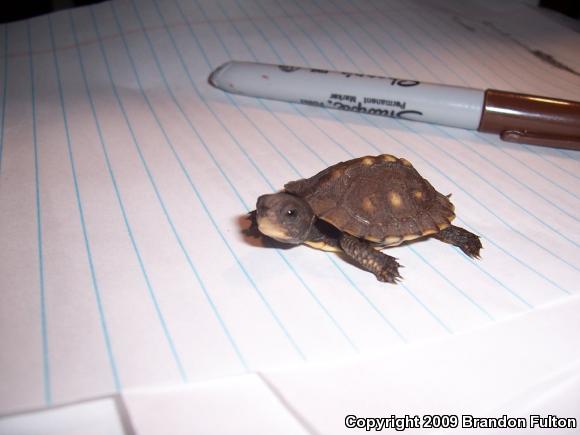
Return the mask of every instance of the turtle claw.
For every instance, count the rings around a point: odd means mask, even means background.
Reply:
[[[458,246],[465,254],[471,258],[475,259],[479,259],[481,258],[480,254],[480,250],[483,248],[479,237],[475,235],[475,237],[469,239],[464,243]]]
[[[385,264],[383,268],[375,274],[375,275],[380,282],[385,282],[393,284],[398,284],[403,279],[399,272],[399,268],[404,267],[400,265],[396,260],[391,257],[386,256],[385,260]]]
[[[393,284],[397,284],[403,280],[401,276],[397,274],[397,275],[382,276],[378,276],[377,279],[378,281]]]
[[[442,241],[453,245],[461,249],[469,258],[480,259],[480,251],[482,248],[480,237],[462,228],[452,225],[433,236]]]

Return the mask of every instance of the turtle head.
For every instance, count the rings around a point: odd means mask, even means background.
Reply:
[[[298,197],[282,192],[279,193],[263,195],[258,198],[256,207],[258,228],[261,233],[283,243],[300,244],[307,240],[309,234],[315,218],[314,212],[306,201]]]

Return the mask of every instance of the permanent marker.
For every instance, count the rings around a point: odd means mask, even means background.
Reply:
[[[214,86],[225,91],[246,96],[270,99],[395,118],[404,120],[419,121],[498,134],[506,141],[580,150],[580,102],[517,93],[492,89],[482,90],[464,87],[426,83],[420,81],[320,69],[258,63],[231,61],[217,68],[209,77],[209,82]]]

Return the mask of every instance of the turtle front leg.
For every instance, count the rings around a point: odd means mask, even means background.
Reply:
[[[250,226],[244,230],[243,229],[243,234],[255,238],[259,238],[263,235],[259,232],[257,221],[257,212],[258,211],[254,210],[249,212],[246,216],[246,217],[250,222]]]
[[[464,253],[473,258],[480,258],[480,250],[482,246],[479,236],[476,235],[460,227],[452,225],[437,233],[432,236],[443,242],[451,244],[460,248]]]
[[[392,283],[396,283],[401,277],[398,271],[399,265],[394,257],[389,256],[375,249],[367,242],[347,234],[343,234],[340,238],[340,245],[343,251],[360,267],[374,274],[379,281]]]

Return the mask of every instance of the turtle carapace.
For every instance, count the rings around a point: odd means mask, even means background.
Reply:
[[[454,207],[448,197],[436,191],[431,184],[420,175],[407,160],[385,154],[378,156],[367,156],[336,164],[309,178],[287,183],[282,192],[259,196],[255,216],[257,227],[261,233],[279,241],[292,244],[304,244],[327,251],[342,251],[358,266],[373,273],[379,281],[394,282],[400,278],[396,259],[381,252],[383,248],[398,245],[403,242],[430,236],[459,247],[469,256],[477,258],[482,246],[478,236],[450,223],[455,218]]]

